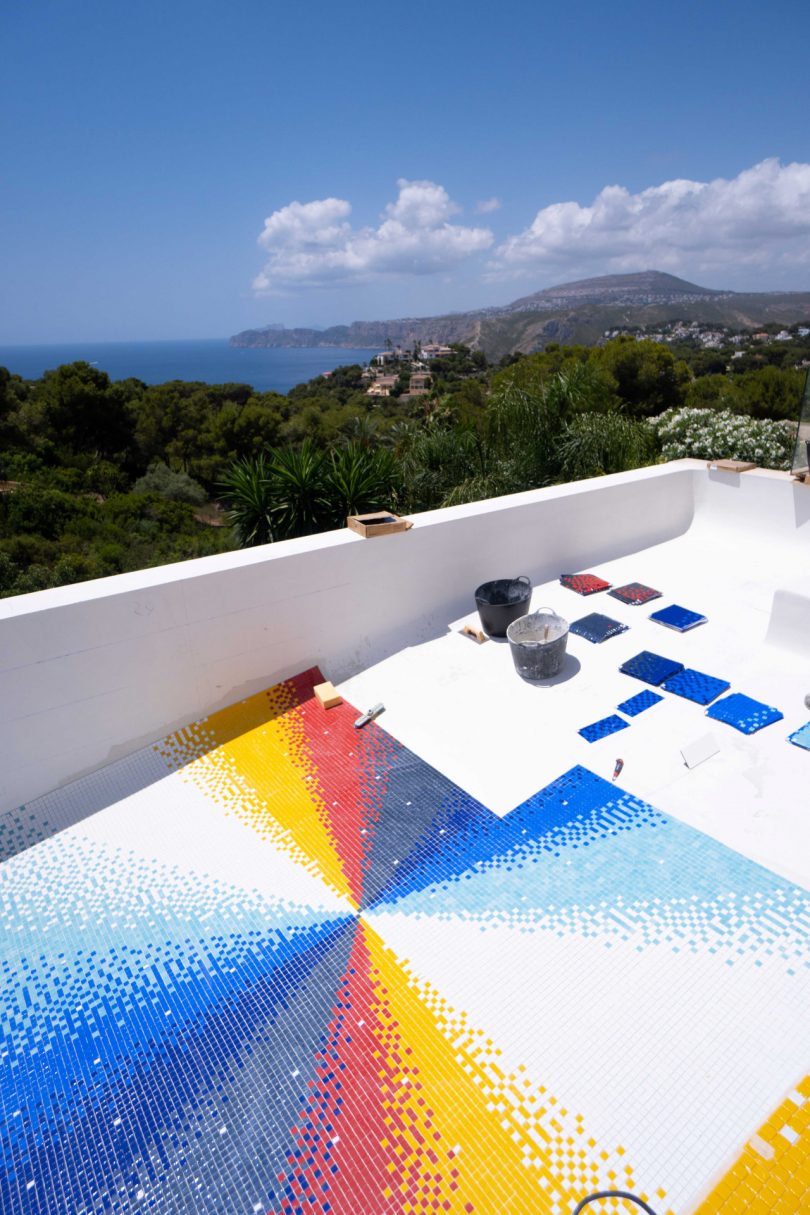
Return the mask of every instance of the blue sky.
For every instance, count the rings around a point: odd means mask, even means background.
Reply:
[[[0,343],[215,337],[271,322],[317,325],[455,310],[507,301],[539,288],[590,274],[658,267],[712,287],[810,290],[810,135],[806,65],[810,6],[797,0],[763,3],[578,3],[417,1],[398,8],[368,3],[140,2],[31,2],[3,8],[0,30],[5,49],[0,85]]]

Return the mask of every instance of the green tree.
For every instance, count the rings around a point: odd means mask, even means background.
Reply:
[[[577,365],[590,363],[593,349],[583,346],[562,346],[551,342],[542,352],[508,358],[492,378],[491,388],[494,395],[510,385],[533,394],[541,393],[545,384],[555,375],[561,372],[571,373]],[[602,389],[607,403],[615,394],[615,382],[606,374],[602,380]]]
[[[45,373],[37,398],[40,409],[40,419],[47,435],[58,445],[74,453],[95,452],[105,458],[122,458],[129,452],[133,441],[133,417],[130,391],[124,382],[111,384],[108,375],[84,362],[76,362]]]
[[[689,371],[685,364],[676,362],[670,350],[661,343],[646,339],[639,341],[628,335],[623,335],[608,342],[593,354],[592,361],[611,378],[615,385],[617,395],[624,406],[633,416],[642,417],[657,415],[667,409],[682,404],[686,386],[689,381]]]
[[[738,398],[733,379],[723,374],[705,374],[694,380],[687,386],[684,399],[684,403],[687,407],[720,409],[735,408]]]
[[[730,351],[719,349],[701,349],[693,354],[687,362],[694,377],[700,377],[711,375],[721,375],[725,373],[730,359]]]
[[[798,422],[802,395],[806,373],[793,369],[782,370],[774,366],[765,366],[760,371],[744,373],[734,378],[733,384],[739,405],[739,411],[747,413],[756,418],[786,419]]]

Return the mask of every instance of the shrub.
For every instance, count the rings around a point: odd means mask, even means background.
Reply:
[[[559,441],[562,474],[568,479],[574,480],[641,467],[655,462],[657,455],[657,440],[652,428],[642,420],[620,414],[593,414],[585,413],[572,418],[564,430]]]
[[[174,471],[161,461],[154,461],[146,472],[133,486],[133,492],[137,494],[155,493],[164,498],[200,506],[206,501],[206,493],[202,486],[186,473]]]
[[[24,594],[46,589],[51,586],[51,579],[47,567],[35,564],[30,566],[27,570],[19,574],[14,589],[14,594]]]
[[[101,571],[97,563],[90,558],[80,554],[64,554],[56,564],[50,574],[51,584],[55,586],[63,586],[94,578],[101,577]]]
[[[38,534],[47,539],[55,540],[70,521],[88,512],[88,504],[58,490],[45,489],[38,486],[22,486],[12,494],[8,495],[6,510],[6,526],[9,534]]]
[[[768,468],[790,470],[796,428],[792,422],[753,418],[734,414],[727,410],[717,410],[686,408],[669,410],[649,422],[661,443],[662,457],[666,460],[691,457],[710,460],[724,458],[747,460]]]
[[[126,491],[128,479],[125,472],[109,461],[99,460],[92,463],[85,471],[83,479],[83,487],[85,491],[97,493],[106,497],[111,494]]]
[[[0,597],[14,593],[19,572],[18,568],[15,563],[7,553],[0,549]]]

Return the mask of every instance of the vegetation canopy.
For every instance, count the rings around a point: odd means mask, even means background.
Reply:
[[[427,359],[421,350],[383,352],[379,368],[346,365],[286,393],[257,393],[249,385],[172,381],[151,387],[135,379],[112,382],[105,373],[81,361],[63,366],[28,382],[0,367],[0,595],[10,595],[341,527],[347,515],[386,508],[408,513],[636,467],[684,454],[712,458],[734,455],[785,468],[807,369],[789,361],[805,348],[761,334],[753,355],[717,352],[622,334],[598,347],[549,345],[535,355],[509,355],[493,367],[481,352],[456,344]]]

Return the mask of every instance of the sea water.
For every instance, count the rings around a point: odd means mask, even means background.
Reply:
[[[341,365],[367,363],[379,348],[304,347],[300,348],[239,348],[229,346],[226,339],[176,341],[80,343],[53,345],[0,346],[0,365],[26,379],[38,379],[44,371],[82,359],[105,372],[114,380],[134,377],[148,384],[157,384],[172,380],[197,381],[211,384],[246,383],[258,391],[286,392],[294,386]]]

